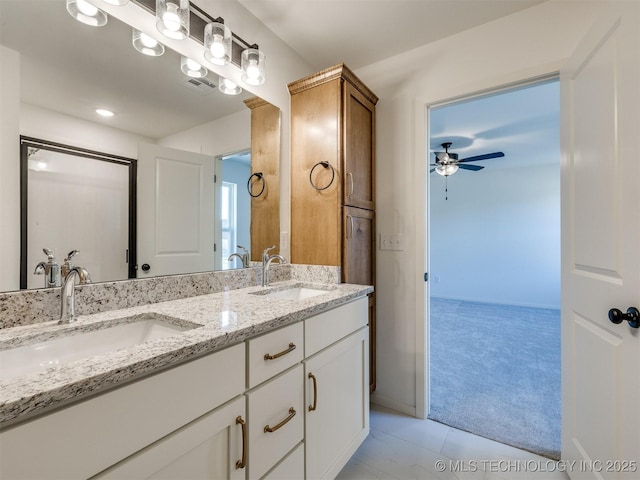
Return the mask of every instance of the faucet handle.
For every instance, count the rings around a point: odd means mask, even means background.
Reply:
[[[271,245],[271,246],[264,249],[263,254],[263,260],[267,260],[266,259],[268,256],[268,252],[271,250],[275,249],[276,247],[275,245]]]
[[[73,257],[80,253],[78,250],[72,250],[67,256],[65,259],[65,262],[69,262]]]
[[[237,248],[243,250],[245,254],[246,252],[247,254],[249,253],[246,247],[245,247],[241,245],[237,245]]]
[[[48,248],[43,248],[43,252],[49,257],[53,257],[54,255],[53,250],[52,250]]]

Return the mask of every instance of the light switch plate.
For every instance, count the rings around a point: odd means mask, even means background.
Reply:
[[[404,234],[398,233],[393,234],[387,233],[380,233],[380,242],[379,246],[380,250],[397,251],[405,251],[405,243]]]

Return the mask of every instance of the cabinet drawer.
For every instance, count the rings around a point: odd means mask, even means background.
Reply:
[[[289,454],[286,458],[261,480],[299,480],[304,478],[304,446],[302,443],[297,446],[295,450]]]
[[[0,478],[87,478],[105,469],[243,392],[245,381],[245,352],[244,343],[234,346],[74,404],[44,416],[19,424],[0,433]],[[71,452],[74,461],[68,461]]]
[[[205,478],[221,480],[245,480],[245,470],[236,465],[242,458],[243,447],[242,428],[237,419],[245,419],[245,397],[241,396],[205,415],[96,476],[91,480],[122,479],[188,479]]]
[[[248,394],[248,427],[249,445],[248,468],[249,479],[257,479],[261,477],[300,442],[303,438],[304,432],[304,416],[303,369],[302,364],[259,387]],[[275,431],[267,432],[267,427]]]
[[[308,357],[364,326],[367,325],[368,317],[368,300],[366,296],[349,303],[305,320],[305,357]]]
[[[248,341],[248,377],[248,387],[252,388],[301,361],[303,357],[303,325],[301,321],[295,324]]]

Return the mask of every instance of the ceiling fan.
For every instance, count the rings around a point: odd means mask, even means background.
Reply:
[[[449,152],[449,148],[452,146],[452,142],[446,142],[441,144],[445,151],[443,152],[435,152],[436,163],[429,165],[436,168],[430,169],[430,173],[436,172],[441,175],[447,177],[455,173],[459,168],[466,170],[477,171],[483,169],[483,166],[473,165],[468,165],[467,163],[495,158],[504,157],[504,152],[496,152],[459,159],[458,158],[458,154]]]

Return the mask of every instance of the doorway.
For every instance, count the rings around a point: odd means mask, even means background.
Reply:
[[[429,207],[429,286],[430,418],[457,428],[553,458],[559,458],[560,446],[560,200],[559,81],[555,78],[434,106],[429,109],[430,140]]]

